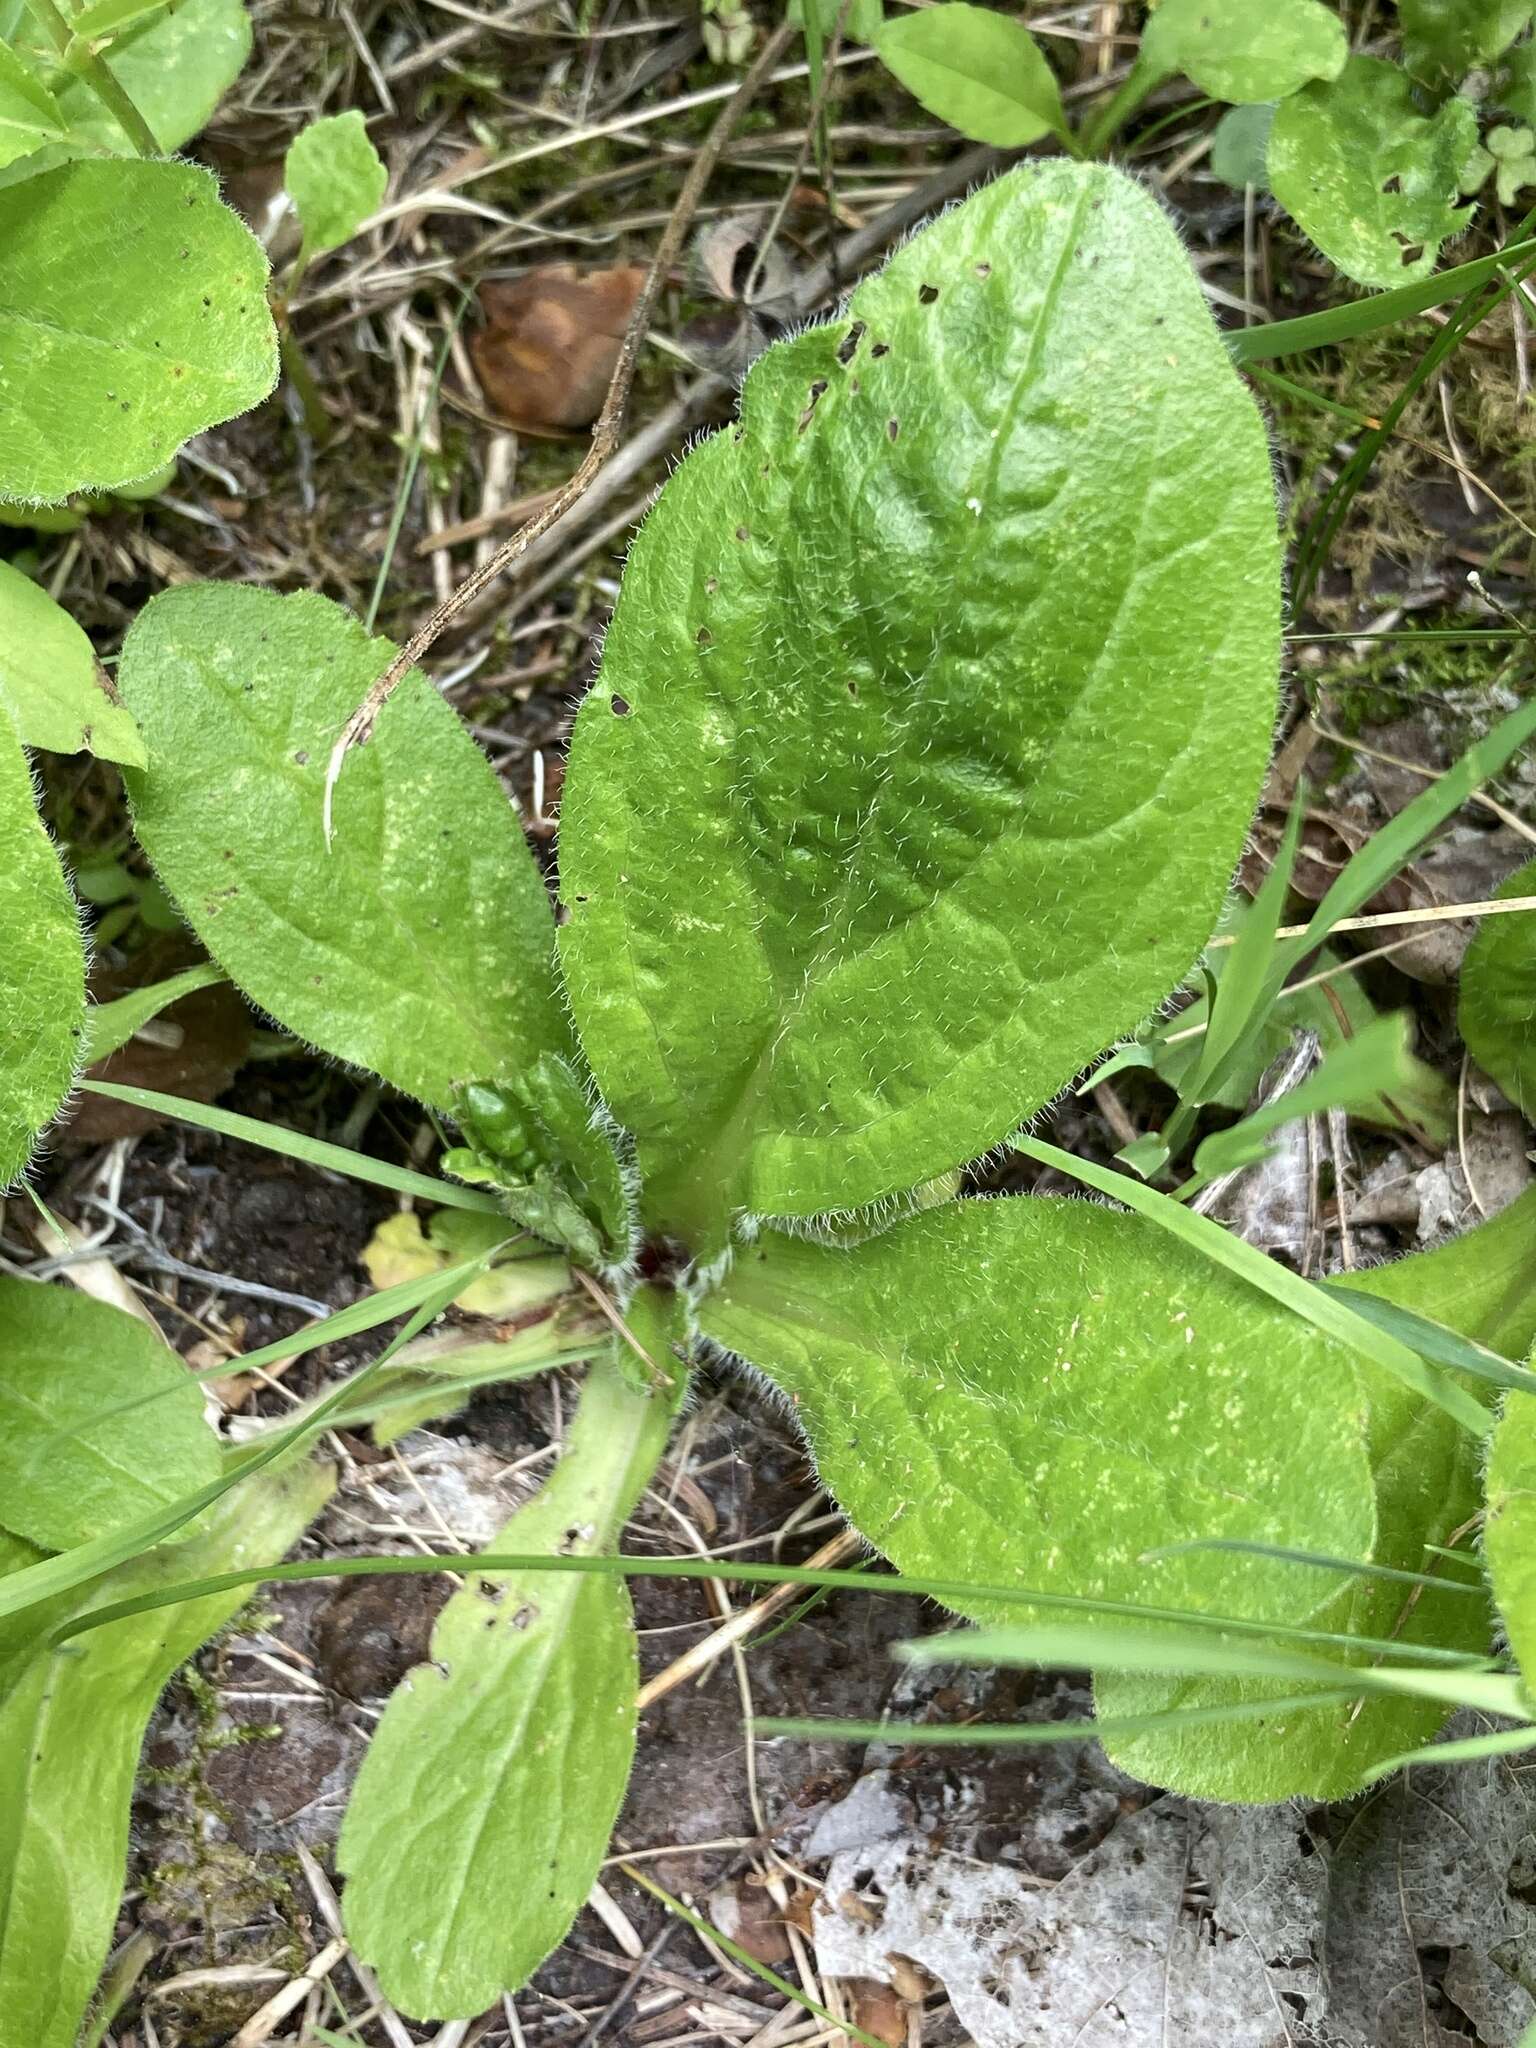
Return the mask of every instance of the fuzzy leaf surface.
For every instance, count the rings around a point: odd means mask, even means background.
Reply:
[[[569,1037],[554,987],[553,922],[542,882],[511,807],[484,756],[438,693],[413,671],[385,708],[372,742],[354,754],[336,788],[333,843],[326,847],[321,799],[329,752],[342,725],[396,650],[325,597],[208,584],[165,591],[139,614],[124,646],[118,683],[150,751],[154,772],[126,776],[137,832],[162,881],[220,967],[292,1033],[444,1108],[463,1084],[510,1074]]]
[[[379,205],[387,185],[387,169],[369,137],[363,115],[355,110],[313,121],[300,132],[286,154],[284,173],[285,185],[299,219],[307,253],[318,254],[345,244]]]
[[[1536,913],[1514,913],[1483,920],[1466,955],[1461,976],[1458,1019],[1465,1041],[1478,1062],[1528,1120],[1536,1119]],[[1536,861],[1510,875],[1496,893],[1500,897],[1536,895]]]
[[[1165,1772],[1218,1798],[1344,1797],[1357,1790],[1365,1768],[1431,1741],[1449,1709],[1426,1703],[1377,1696],[1360,1707],[1328,1708],[1290,1717],[1283,1737],[1259,1746],[1209,1727],[1119,1740],[1113,1754],[1123,1768],[1161,1781]],[[1362,1359],[1359,1365],[1370,1403],[1368,1449],[1377,1501],[1376,1563],[1470,1581],[1472,1574],[1436,1560],[1424,1547],[1463,1531],[1479,1507],[1479,1446],[1440,1409],[1415,1398],[1403,1384]],[[1412,1310],[1511,1357],[1522,1358],[1536,1335],[1536,1192],[1531,1192],[1485,1223],[1446,1246],[1339,1279],[1340,1284]],[[1423,1589],[1412,1599],[1406,1587],[1375,1579],[1341,1581],[1319,1570],[1313,1577],[1328,1597],[1315,1624],[1329,1629],[1483,1653],[1490,1620],[1482,1600]],[[1103,1716],[1254,1697],[1253,1685],[1100,1678],[1096,1693]],[[1302,1547],[1319,1550],[1328,1547],[1308,1537]]]
[[[1452,98],[1429,117],[1420,112],[1408,74],[1384,60],[1356,55],[1330,82],[1315,84],[1281,102],[1270,133],[1266,160],[1271,191],[1304,231],[1345,274],[1363,285],[1397,287],[1426,277],[1435,267],[1443,242],[1467,227],[1473,208],[1458,203],[1458,176],[1477,142],[1477,118],[1469,102]]]
[[[146,1724],[165,1683],[250,1596],[248,1588],[159,1609],[88,1632],[49,1652],[42,1635],[79,1611],[197,1577],[279,1560],[322,1506],[333,1482],[324,1467],[306,1464],[263,1473],[223,1497],[192,1541],[157,1549],[98,1580],[78,1602],[58,1601],[0,1625],[0,2006],[7,2048],[72,2048],[107,1955],[122,1891],[133,1785]]]
[[[344,1908],[348,1935],[393,2004],[421,2020],[472,2016],[523,1984],[567,1932],[596,1878],[628,1780],[635,1743],[637,1660],[628,1591],[620,1576],[478,1574],[441,1612],[430,1654],[398,1687],[371,1741],[348,1808],[338,1849],[338,1866],[348,1877]],[[590,1371],[572,1433],[547,1484],[504,1528],[492,1549],[610,1551],[665,1445],[674,1404],[630,1388],[612,1358],[603,1358]],[[677,1332],[644,1295],[631,1307],[631,1326],[650,1349]]]
[[[904,1572],[1305,1625],[1337,1589],[1332,1581],[1298,1564],[1206,1550],[1158,1557],[1160,1549],[1212,1536],[1370,1557],[1378,1525],[1361,1380],[1350,1352],[1143,1219],[1075,1200],[1019,1198],[955,1203],[909,1220],[847,1252],[771,1234],[742,1249],[723,1287],[699,1311],[704,1332],[764,1371],[791,1398],[825,1483],[861,1532]],[[1272,1742],[1222,1760],[1229,1797],[1262,1798]],[[1198,1760],[1155,1781],[1210,1797]],[[962,1610],[984,1620],[1020,1622],[1021,1612],[977,1603]]]
[[[1484,1551],[1498,1613],[1528,1689],[1536,1676],[1536,1397],[1511,1391],[1493,1439],[1487,1475]]]
[[[1349,51],[1344,22],[1320,0],[1264,0],[1264,5],[1213,5],[1211,0],[1164,0],[1144,30],[1141,61],[1159,71],[1180,72],[1211,98],[1240,105],[1282,100],[1314,79],[1332,79],[1344,67]]]
[[[219,1444],[204,1419],[202,1391],[178,1357],[139,1319],[62,1284],[53,1285],[0,1275],[0,1521],[13,1532],[46,1549],[61,1550],[90,1540],[182,1497],[217,1477]],[[154,1394],[144,1405],[121,1407]]]
[[[268,263],[254,236],[220,200],[212,174],[188,163],[153,161],[74,162],[0,191],[0,496],[55,503],[75,492],[130,483],[161,467],[194,434],[247,410],[269,394],[277,373],[276,337],[266,298]]]
[[[869,1202],[932,1177],[987,1148],[1180,980],[1213,928],[1265,768],[1275,697],[1279,565],[1267,445],[1169,225],[1145,191],[1112,170],[1053,161],[1020,168],[938,219],[853,294],[848,317],[770,349],[748,374],[740,426],[700,445],[673,475],[632,549],[599,680],[579,713],[562,817],[563,962],[583,1044],[607,1104],[636,1135],[650,1221],[704,1250],[733,1205],[785,1216]]]
[[[60,138],[65,130],[59,106],[39,77],[8,42],[0,41],[0,168]]]
[[[967,4],[967,0],[939,0],[939,4],[891,19],[873,39],[882,62],[927,111],[968,137],[1003,147],[1022,147],[1065,126],[1059,86],[1037,42],[1022,22],[989,8]]]
[[[90,642],[83,630],[39,585],[8,562],[0,561],[0,701],[26,745],[60,753],[90,751],[100,759],[145,766],[144,750],[129,713],[109,694]]]
[[[72,1084],[84,1026],[85,964],[76,907],[55,848],[39,817],[28,760],[5,715],[0,712],[0,931],[5,937],[0,949],[0,1190],[11,1185],[29,1161],[37,1134],[52,1120]]]

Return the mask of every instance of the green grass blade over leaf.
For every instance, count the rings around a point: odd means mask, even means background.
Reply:
[[[327,847],[321,814],[326,765],[336,733],[395,650],[326,598],[235,586],[195,585],[164,592],[140,613],[125,643],[118,680],[152,755],[154,773],[126,777],[137,831],[163,882],[213,956],[239,986],[295,1034],[443,1108],[464,1084],[513,1076],[542,1052],[566,1046],[569,1032],[555,988],[553,920],[543,884],[507,797],[468,732],[419,672],[406,678],[336,792],[335,841]]]
[[[88,1541],[167,1505],[216,1478],[220,1468],[219,1444],[204,1417],[202,1394],[190,1372],[158,1335],[137,1318],[65,1286],[0,1275],[0,1522],[45,1550],[62,1550]],[[127,1398],[155,1395],[154,1410],[131,1419],[106,1412]]]
[[[7,718],[0,712],[0,931],[5,937],[0,949],[0,1190],[13,1184],[29,1161],[38,1132],[51,1121],[69,1091],[79,1055],[85,1016],[85,963],[75,902],[52,843],[38,815],[29,764]]]
[[[494,1214],[505,1214],[496,1198],[458,1184],[417,1172],[256,1119],[183,1098],[118,1083],[86,1081],[84,1091],[139,1106],[216,1133],[374,1185],[463,1210]]]
[[[277,372],[276,336],[266,300],[268,265],[258,241],[220,199],[211,173],[184,162],[72,163],[0,190],[0,371],[7,397],[0,419],[0,497],[56,503],[76,491],[126,485],[163,467],[188,437],[251,408],[271,391]]]
[[[677,1230],[696,1252],[720,1242],[729,1209],[802,1215],[900,1192],[983,1151],[1178,983],[1214,927],[1267,758],[1274,701],[1278,596],[1275,512],[1264,434],[1228,365],[1182,250],[1150,197],[1115,171],[1051,161],[1013,171],[940,218],[855,291],[845,318],[769,350],[748,374],[740,426],[696,447],[669,482],[632,549],[598,684],[579,713],[562,822],[563,959],[582,1041],[607,1103],[637,1137],[652,1226]]]
[[[635,1746],[637,1658],[627,1589],[619,1576],[541,1578],[477,1573],[437,1619],[430,1658],[398,1687],[370,1744],[343,1825],[337,1864],[349,1876],[344,1909],[348,1935],[393,2002],[420,2019],[469,2017],[524,1982],[565,1935],[595,1881],[626,1786]],[[609,1355],[593,1365],[562,1457],[542,1491],[513,1517],[497,1543],[570,1553],[611,1546],[664,1449],[676,1403],[635,1391]],[[641,1296],[629,1311],[636,1332],[656,1356],[678,1334],[676,1297]]]
[[[133,1785],[146,1723],[166,1681],[245,1601],[243,1587],[150,1615],[121,1619],[63,1647],[11,1624],[0,1627],[0,2025],[8,2048],[74,2048],[81,2019],[100,1975],[120,1905]],[[222,1503],[193,1540],[137,1558],[97,1585],[75,1608],[59,1603],[27,1619],[33,1630],[154,1589],[185,1573],[235,1568],[281,1557],[323,1504],[333,1482],[328,1471],[311,1463],[264,1476]]]
[[[1376,1553],[1377,1509],[1368,1450],[1369,1412],[1354,1353],[1148,1222],[1075,1200],[1018,1198],[964,1202],[908,1220],[847,1253],[769,1234],[743,1249],[722,1288],[699,1308],[703,1332],[764,1371],[791,1397],[825,1483],[863,1534],[907,1576],[1017,1580],[1083,1599],[1242,1615],[1255,1625],[1309,1626],[1337,1589],[1313,1571],[1278,1559],[1162,1553],[1209,1534],[1369,1557]],[[980,1593],[948,1603],[977,1619],[1009,1619]],[[1206,1796],[1205,1765],[1157,1780]],[[1250,1780],[1267,1760],[1252,1757],[1249,1787],[1222,1796],[1279,1797]]]
[[[1414,1352],[1360,1316],[1334,1294],[1321,1289],[1207,1218],[1196,1214],[1164,1194],[1040,1141],[1020,1136],[1013,1141],[1019,1151],[1124,1204],[1208,1260],[1234,1274],[1329,1335],[1358,1351],[1418,1396],[1440,1406],[1468,1432],[1481,1438],[1491,1429],[1491,1417],[1472,1396],[1428,1368]]]

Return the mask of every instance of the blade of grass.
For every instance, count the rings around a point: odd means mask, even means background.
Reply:
[[[1481,1584],[1446,1579],[1442,1576],[1299,1549],[1295,1549],[1239,1539],[1201,1538],[1164,1546],[1142,1553],[1147,1562],[1200,1551],[1217,1551],[1301,1564],[1353,1576],[1364,1576],[1445,1591],[1487,1597]]]
[[[1501,269],[1536,263],[1536,238],[1513,240],[1492,254],[1440,272],[1424,280],[1321,312],[1230,331],[1223,337],[1237,364],[1306,352],[1372,333],[1461,297],[1498,279]]]
[[[1315,1283],[1348,1303],[1357,1312],[1425,1358],[1437,1364],[1472,1375],[1500,1388],[1536,1395],[1536,1373],[1434,1321],[1380,1297],[1326,1279]]]
[[[1208,1258],[1252,1284],[1338,1340],[1367,1357],[1452,1416],[1470,1435],[1487,1436],[1495,1419],[1468,1392],[1429,1366],[1404,1344],[1362,1316],[1337,1293],[1327,1292],[1276,1262],[1218,1224],[1124,1174],[1111,1171],[1020,1133],[1013,1141],[1016,1150],[1116,1200],[1159,1225]]]
[[[1118,1737],[1267,1717],[1354,1699],[1356,1691],[1339,1689],[1333,1692],[1315,1691],[1282,1698],[1269,1697],[1198,1708],[1170,1709],[1126,1716],[1039,1723],[954,1725],[813,1717],[755,1717],[752,1726],[757,1735],[937,1748],[1050,1746],[1060,1743],[1113,1740]]]
[[[868,1591],[954,1603],[960,1601],[1032,1606],[1097,1618],[1110,1615],[1143,1623],[1166,1623],[1193,1630],[1275,1641],[1323,1645],[1441,1664],[1448,1669],[1484,1669],[1487,1659],[1447,1649],[1132,1602],[1101,1600],[1022,1588],[874,1574],[865,1569],[796,1567],[784,1565],[604,1554],[592,1556],[486,1553],[476,1562],[494,1571],[615,1574],[638,1578],[736,1581],[745,1584],[798,1584],[835,1590]],[[155,1590],[78,1617],[60,1631],[59,1640],[130,1615],[243,1586],[372,1575],[409,1575],[457,1569],[461,1560],[432,1556],[384,1554],[298,1560],[275,1566],[250,1568]],[[23,1574],[0,1579],[0,1618],[7,1612],[5,1593]]]
[[[451,1207],[485,1213],[504,1213],[499,1202],[485,1193],[404,1168],[229,1111],[140,1088],[99,1081],[84,1081],[83,1090],[152,1111],[360,1181]]]
[[[1521,1752],[1536,1747],[1536,1730],[1527,1725],[1518,1725],[1514,1728],[1493,1731],[1483,1736],[1452,1740],[1403,1753],[1374,1765],[1364,1773],[1364,1782],[1370,1785],[1411,1765],[1432,1765],[1479,1760],[1495,1755]]]

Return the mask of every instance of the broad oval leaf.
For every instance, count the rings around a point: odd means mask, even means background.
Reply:
[[[56,503],[76,491],[127,484],[163,466],[186,439],[257,404],[274,386],[277,368],[276,334],[266,301],[268,262],[251,232],[220,201],[212,174],[190,164],[158,161],[73,162],[0,192],[0,496]]]
[[[1164,0],[1144,29],[1141,61],[1159,72],[1180,72],[1211,98],[1241,105],[1281,100],[1315,79],[1333,79],[1344,68],[1348,55],[1348,39],[1343,20],[1320,0],[1262,0],[1262,4],[1213,4],[1213,0]]]
[[[1520,912],[1485,918],[1475,936],[1463,962],[1458,1017],[1462,1034],[1475,1058],[1527,1120],[1536,1119],[1536,913]],[[1536,895],[1536,864],[1535,860],[1506,879],[1496,894],[1501,898]]]
[[[120,1908],[134,1782],[146,1725],[166,1681],[251,1597],[248,1587],[146,1612],[79,1635],[50,1652],[43,1633],[89,1609],[205,1576],[278,1561],[322,1506],[333,1482],[328,1470],[311,1463],[261,1473],[220,1500],[190,1541],[153,1550],[94,1582],[88,1591],[0,1625],[0,2006],[7,2048],[76,2048],[83,2016],[97,1986]]]
[[[0,711],[0,931],[5,937],[0,949],[0,1190],[10,1186],[26,1166],[39,1132],[52,1120],[72,1085],[83,1035],[85,1006],[85,964],[76,905],[53,845],[39,817],[27,759],[4,713]]]
[[[186,1367],[155,1332],[131,1315],[67,1287],[0,1275],[0,1523],[45,1550],[62,1550],[91,1540],[166,1505],[212,1481],[219,1472],[219,1444],[204,1419],[202,1391]]]
[[[251,56],[252,31],[244,0],[181,0],[179,4],[114,39],[110,54],[111,68],[165,152],[180,149],[206,126],[223,96]],[[114,117],[81,78],[70,78],[58,88],[59,104],[72,134],[119,153],[130,154],[131,144]]]
[[[418,672],[410,674],[337,784],[332,845],[325,844],[322,789],[335,736],[396,650],[326,598],[200,584],[163,592],[140,613],[124,645],[118,683],[150,751],[151,771],[126,774],[137,833],[170,894],[228,976],[293,1033],[443,1108],[465,1083],[509,1077],[569,1037],[554,985],[554,928],[547,896],[509,800],[461,722]]]
[[[102,759],[144,766],[145,753],[131,717],[111,693],[85,631],[36,583],[11,564],[0,559],[0,700],[26,746],[64,753],[86,750]]]
[[[872,40],[882,61],[927,111],[971,138],[1003,147],[1022,147],[1066,126],[1059,86],[1038,44],[1020,20],[961,0],[941,0],[937,3],[884,23]]]
[[[343,1908],[349,1937],[393,2003],[420,2020],[470,2017],[524,1983],[568,1931],[597,1877],[627,1784],[635,1743],[637,1659],[628,1592],[621,1576],[481,1573],[442,1611],[433,1633],[430,1659],[401,1682],[373,1736],[348,1807],[338,1848],[338,1866],[348,1877]],[[610,1551],[664,1447],[675,1404],[634,1390],[611,1357],[592,1367],[571,1434],[546,1487],[509,1521],[492,1549],[521,1553]],[[653,1356],[666,1355],[672,1311],[642,1296],[631,1309],[631,1324]]]
[[[1257,190],[1267,190],[1266,152],[1275,111],[1274,103],[1231,105],[1218,123],[1213,133],[1210,161],[1212,173],[1222,182],[1237,189],[1251,185]]]
[[[1305,1626],[1337,1592],[1329,1576],[1279,1559],[1169,1548],[1214,1537],[1369,1558],[1378,1533],[1365,1394],[1351,1353],[1143,1219],[1075,1200],[1016,1198],[958,1203],[913,1218],[847,1252],[773,1234],[742,1248],[722,1290],[701,1304],[703,1332],[766,1373],[790,1398],[825,1483],[863,1535],[909,1574]],[[1221,1790],[1199,1756],[1155,1780],[1196,1796],[1267,1798],[1269,1758],[1244,1737],[1239,1756],[1221,1759]],[[991,1622],[1020,1622],[1024,1612],[979,1599],[962,1610]],[[1352,1735],[1332,1709],[1327,1736],[1347,1751]]]
[[[852,295],[847,318],[769,350],[747,377],[741,425],[697,447],[665,488],[632,550],[600,677],[578,717],[562,830],[563,959],[581,1038],[606,1101],[637,1136],[650,1222],[704,1250],[728,1207],[794,1215],[869,1202],[932,1177],[993,1144],[1178,983],[1213,928],[1268,758],[1277,663],[1278,555],[1267,444],[1172,231],[1150,196],[1116,171],[1053,161],[1011,173],[940,218]]]
[[[1460,173],[1477,143],[1477,116],[1468,102],[1453,98],[1428,118],[1419,111],[1408,75],[1384,60],[1356,55],[1333,81],[1312,85],[1280,103],[1270,134],[1266,159],[1271,191],[1304,231],[1347,276],[1365,285],[1392,287],[1422,279],[1434,269],[1443,242],[1465,230],[1474,209],[1458,202]]]
[[[305,253],[313,256],[335,248],[349,240],[382,200],[387,183],[388,171],[368,135],[363,114],[353,110],[311,122],[300,132],[286,154],[284,173],[285,185],[299,219]]]

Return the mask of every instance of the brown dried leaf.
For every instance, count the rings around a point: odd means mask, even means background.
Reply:
[[[565,263],[540,266],[511,281],[491,280],[481,286],[479,297],[486,324],[470,338],[470,354],[489,404],[512,426],[524,433],[555,435],[587,428],[599,414],[615,369],[622,340],[647,273],[641,266],[616,266],[582,273],[576,266]]]

